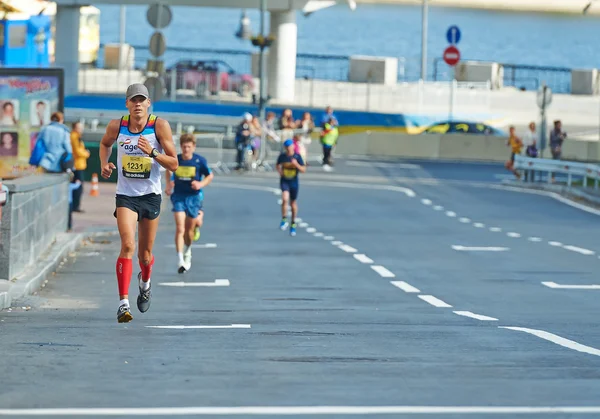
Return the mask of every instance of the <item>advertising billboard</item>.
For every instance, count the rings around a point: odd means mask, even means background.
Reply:
[[[19,176],[31,170],[28,163],[32,150],[35,145],[39,131],[45,125],[49,123],[51,114],[57,111],[64,112],[64,77],[62,69],[54,68],[0,68],[0,178],[10,178]]]

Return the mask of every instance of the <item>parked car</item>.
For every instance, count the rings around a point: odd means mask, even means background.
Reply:
[[[168,95],[170,93],[171,85],[171,71],[176,70],[176,89],[192,90],[200,97],[204,97],[209,93],[214,95],[221,91],[231,91],[236,92],[241,96],[247,96],[254,90],[254,82],[251,75],[237,73],[233,68],[223,61],[217,60],[185,60],[177,62],[172,66],[167,69],[165,77],[165,87]]]
[[[506,136],[506,133],[499,129],[490,125],[478,122],[460,121],[440,121],[423,129],[422,133],[433,133],[437,134],[456,133],[461,133],[498,136]]]

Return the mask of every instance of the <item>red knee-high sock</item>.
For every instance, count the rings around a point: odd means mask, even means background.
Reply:
[[[132,264],[132,259],[118,258],[116,266],[116,270],[119,292],[120,295],[128,295],[128,292],[132,274],[133,269]]]
[[[144,265],[141,261],[139,261],[139,265],[141,270],[142,276],[142,282],[146,282],[150,279],[154,262],[154,256],[152,256],[152,258],[149,264],[148,265]]]

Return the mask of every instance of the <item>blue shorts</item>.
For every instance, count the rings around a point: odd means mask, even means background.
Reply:
[[[283,179],[281,179],[280,184],[281,190],[284,191],[289,191],[291,201],[295,201],[297,198],[299,190],[299,182],[297,181],[287,181]]]
[[[175,194],[175,193],[171,195],[171,199],[173,206],[172,212],[185,212],[187,217],[194,218],[198,216],[199,212],[203,207],[203,201],[202,197],[198,194],[189,195],[183,194]]]

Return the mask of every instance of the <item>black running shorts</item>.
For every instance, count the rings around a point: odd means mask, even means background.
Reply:
[[[116,194],[116,208],[122,207],[127,208],[138,214],[138,221],[140,221],[144,218],[151,220],[156,219],[160,214],[162,200],[162,196],[159,194],[149,194],[137,197],[133,197]],[[113,214],[116,219],[116,209]]]

